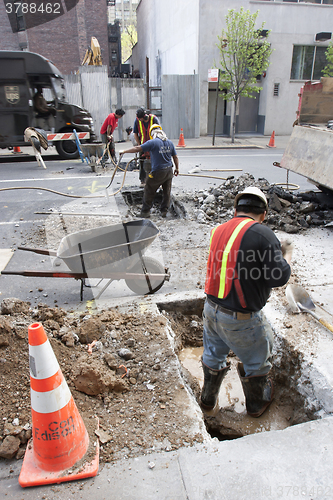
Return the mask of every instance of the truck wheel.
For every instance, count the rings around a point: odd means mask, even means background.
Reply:
[[[79,153],[75,140],[65,140],[63,141],[55,141],[55,146],[58,153],[61,158],[66,160],[79,158]]]
[[[154,293],[160,289],[163,285],[166,278],[165,276],[158,278],[150,278],[151,292],[146,279],[139,278],[135,279],[125,279],[127,286],[134,292],[140,295]],[[165,268],[160,262],[153,258],[144,256],[143,261],[148,273],[165,275]],[[136,273],[144,275],[143,267],[141,261],[138,261],[134,266],[127,271],[129,273]]]

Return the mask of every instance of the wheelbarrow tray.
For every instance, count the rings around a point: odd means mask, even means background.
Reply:
[[[80,147],[82,151],[83,155],[89,158],[94,155],[97,159],[103,155],[105,147],[105,144],[101,143],[93,143],[89,144],[80,144]]]
[[[137,220],[85,230],[69,234],[62,239],[57,250],[57,257],[63,260],[70,270],[75,273],[88,273],[91,271],[100,272],[101,276],[105,273],[115,270],[119,272],[125,271],[132,267],[140,258],[140,254],[144,253],[145,249],[151,244],[159,233],[158,229],[150,220]]]

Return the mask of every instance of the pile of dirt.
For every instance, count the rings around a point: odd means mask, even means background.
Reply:
[[[255,186],[261,189],[267,196],[269,207],[269,211],[265,223],[273,229],[280,230],[290,233],[297,233],[304,229],[312,227],[325,226],[333,221],[333,212],[332,205],[333,201],[329,196],[325,196],[320,193],[311,192],[293,194],[293,192],[271,184],[264,178],[255,179],[251,174],[246,173],[237,178],[231,176],[218,187],[211,188],[210,190],[201,192],[194,198],[194,202],[197,209],[197,217],[202,221],[217,221],[222,223],[231,218],[234,211],[233,205],[236,194],[240,192],[249,186]]]
[[[40,303],[36,309],[30,309],[29,303],[14,299],[6,299],[1,302],[0,319],[0,386],[2,401],[0,412],[0,458],[21,458],[32,433],[31,421],[28,326],[39,321],[43,326],[80,413],[88,429],[97,416],[99,421],[100,461],[107,462],[159,450],[172,450],[203,440],[192,411],[183,411],[186,392],[180,373],[178,360],[168,337],[168,320],[162,315],[149,313],[141,314],[122,314],[115,309],[102,311],[94,316],[87,312],[75,315],[60,308],[50,308]]]

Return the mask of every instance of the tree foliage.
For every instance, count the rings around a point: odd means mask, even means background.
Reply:
[[[269,31],[264,37],[263,34],[264,22],[260,27],[256,27],[256,22],[259,12],[252,14],[247,10],[242,7],[239,11],[230,8],[226,17],[226,28],[222,30],[221,36],[218,36],[219,43],[217,45],[220,51],[220,89],[225,91],[223,98],[228,101],[234,101],[235,104],[232,125],[232,142],[234,142],[236,113],[237,109],[237,105],[241,96],[252,97],[262,89],[257,82],[257,76],[262,74],[269,67],[269,58],[272,52],[268,38]]]
[[[322,71],[324,77],[333,77],[333,43],[331,42],[328,47],[325,53],[327,64]]]
[[[121,36],[122,58],[122,63],[123,63],[131,56],[133,47],[137,42],[137,33],[136,26],[133,24],[126,26],[124,31],[122,32]]]

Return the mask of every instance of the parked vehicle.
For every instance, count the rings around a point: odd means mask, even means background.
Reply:
[[[74,129],[78,132],[89,132],[90,136],[89,143],[97,140],[94,130],[93,120],[91,114],[81,107],[67,102],[63,77],[55,66],[48,60],[39,54],[20,51],[0,51],[0,148],[11,148],[17,146],[28,145],[24,141],[24,130],[28,127],[40,128],[50,132],[62,133],[69,132]],[[62,159],[73,159],[79,156],[75,140],[61,140],[53,142]],[[49,117],[43,116],[36,110],[35,97],[38,88],[52,110]]]
[[[295,121],[292,133],[279,165],[284,168],[306,177],[309,181],[323,191],[333,192],[333,78],[329,77],[322,77],[320,81],[306,82],[301,89],[299,96],[299,104],[297,114],[297,120]]]

